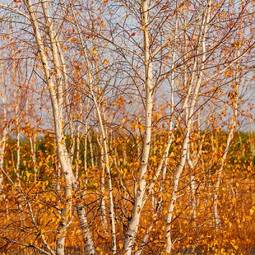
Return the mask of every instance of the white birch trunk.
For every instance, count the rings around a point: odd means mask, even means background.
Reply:
[[[71,216],[72,210],[72,199],[73,187],[75,183],[75,179],[73,173],[70,158],[67,151],[63,129],[64,125],[63,112],[63,95],[61,85],[57,89],[53,80],[53,76],[50,71],[49,62],[44,44],[42,38],[37,18],[30,0],[24,0],[25,5],[29,14],[31,24],[33,28],[34,35],[39,52],[40,61],[41,61],[44,73],[44,77],[49,91],[52,105],[55,133],[56,134],[57,152],[58,156],[64,176],[65,180],[65,208],[62,210],[61,217],[57,232],[56,247],[56,255],[64,255],[64,248],[66,233],[69,221]],[[59,70],[59,65],[57,63],[58,56],[57,52],[56,41],[56,37],[52,29],[51,25],[47,24],[52,46],[53,56],[55,68]],[[47,10],[43,1],[42,6],[44,13]],[[57,70],[57,75],[59,75],[59,71]],[[48,17],[47,13],[45,16]]]
[[[91,166],[94,170],[95,167],[94,156],[93,146],[92,139],[92,134],[88,134],[89,149],[90,153]]]
[[[87,182],[87,178],[88,164],[88,156],[87,158],[88,152],[88,120],[86,116],[85,120],[85,124],[84,137],[84,148],[83,152],[84,158],[84,165],[85,177],[86,175],[85,179],[85,182]],[[86,97],[85,99],[85,112],[89,111],[88,110],[88,102]]]
[[[109,152],[105,130],[102,119],[101,112],[97,103],[95,96],[93,96],[93,91],[91,91],[93,97],[99,121],[102,137],[104,157],[104,161],[106,173],[108,177],[109,196],[110,210],[111,229],[112,235],[112,250],[113,254],[117,254],[117,248],[116,231],[115,214],[114,203],[113,194],[113,190],[111,174],[110,163],[109,156]]]
[[[196,71],[198,64],[198,59],[194,60],[193,70],[191,79],[190,84],[186,98],[183,106],[186,114],[186,122],[187,122],[185,135],[182,147],[181,157],[180,162],[175,171],[173,183],[173,187],[171,199],[168,207],[168,211],[166,221],[166,244],[165,251],[167,255],[171,253],[173,243],[171,235],[171,223],[173,218],[175,206],[177,198],[177,195],[180,179],[186,163],[189,146],[193,117],[194,111],[198,96],[202,81],[206,50],[205,47],[205,37],[207,34],[207,29],[208,23],[210,19],[210,13],[211,1],[209,0],[208,7],[203,15],[201,24],[201,28],[199,41],[201,44],[202,51],[201,58],[202,58],[200,70],[198,74],[197,80],[195,85],[193,85],[195,78]],[[192,87],[195,90],[192,97]]]
[[[97,140],[99,148],[101,167],[102,168],[100,178],[100,187],[101,191],[100,208],[100,216],[101,222],[104,228],[105,229],[106,229],[108,224],[107,222],[106,211],[105,194],[105,166],[103,158],[103,150],[99,137],[97,137]]]
[[[141,212],[143,208],[143,204],[146,188],[146,179],[145,179],[148,167],[148,163],[151,145],[151,134],[152,132],[151,127],[152,121],[153,99],[153,76],[152,71],[153,67],[150,58],[150,47],[149,22],[149,0],[142,0],[141,3],[142,21],[142,25],[144,45],[144,51],[145,85],[146,94],[145,103],[145,135],[143,143],[143,150],[140,169],[139,174],[139,181],[138,186],[136,191],[136,195],[132,213],[131,219],[128,225],[128,229],[126,234],[124,250],[125,250],[125,255],[131,255],[138,229],[140,221]]]
[[[76,207],[81,229],[82,230],[83,238],[85,246],[84,252],[88,255],[95,255],[96,253],[91,231],[90,230],[87,219],[86,212],[83,206],[80,205]]]
[[[76,152],[75,167],[75,177],[77,180],[79,176],[80,160],[80,139],[81,141],[80,137],[80,133],[79,126],[77,131],[76,146]]]
[[[196,182],[194,173],[194,169],[195,165],[194,166],[193,162],[190,157],[190,147],[189,145],[187,156],[187,162],[189,166],[189,170],[190,186],[190,202],[192,209],[192,220],[195,220],[196,218],[196,206],[197,208],[196,197],[195,193],[196,191]]]
[[[171,222],[172,222],[175,205],[177,199],[177,195],[179,184],[180,179],[182,172],[183,172],[186,160],[190,133],[190,128],[188,125],[187,129],[182,148],[182,153],[180,162],[176,170],[175,171],[174,177],[173,188],[171,199],[168,208],[168,212],[166,222],[166,248],[165,250],[167,254],[170,254],[172,249],[171,227]]]
[[[236,85],[233,92],[234,93],[234,97],[232,105],[233,109],[233,120],[231,121],[231,125],[229,133],[227,139],[226,147],[224,151],[223,155],[221,159],[221,164],[217,174],[217,178],[214,191],[213,192],[213,215],[215,224],[215,228],[217,229],[221,226],[221,221],[218,208],[219,203],[218,194],[221,182],[225,163],[230,147],[231,143],[233,139],[237,124],[238,108],[238,85]]]
[[[109,195],[110,217],[111,224],[112,244],[112,252],[113,254],[117,254],[117,247],[116,232],[115,211],[114,207],[113,190],[110,165],[108,140],[106,133],[106,129],[104,125],[103,120],[102,114],[98,100],[94,92],[92,75],[89,62],[88,61],[87,53],[85,44],[84,40],[80,31],[80,28],[74,13],[73,7],[71,7],[74,20],[75,20],[75,26],[77,30],[81,45],[82,45],[83,57],[88,69],[88,81],[89,89],[95,108],[97,115],[102,138],[102,144],[104,155],[104,160],[105,168],[108,179]]]
[[[36,161],[37,160],[36,157],[36,134],[33,134],[33,136],[29,138],[30,146],[32,157],[33,166],[34,176],[34,182],[38,181],[37,180],[38,168],[37,170]]]

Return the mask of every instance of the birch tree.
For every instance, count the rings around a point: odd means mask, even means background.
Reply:
[[[51,43],[52,49],[52,57],[54,64],[54,68],[56,73],[56,77],[53,76],[49,65],[49,60],[46,52],[46,48],[43,42],[36,13],[33,8],[32,4],[29,0],[24,2],[26,7],[29,14],[31,24],[33,28],[34,35],[38,49],[41,63],[43,68],[44,76],[50,95],[51,99],[55,130],[58,155],[66,183],[65,186],[65,207],[61,213],[61,220],[59,224],[57,241],[56,254],[60,255],[64,255],[64,250],[65,238],[67,229],[70,219],[72,212],[72,203],[73,189],[75,184],[75,180],[70,160],[65,143],[65,139],[63,127],[64,123],[63,114],[63,84],[62,80],[61,69],[57,47],[56,37],[52,28],[52,24],[47,18],[46,23]],[[48,17],[46,3],[42,1],[42,9],[44,13],[45,17]]]

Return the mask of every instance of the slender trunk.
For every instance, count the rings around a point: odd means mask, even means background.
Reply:
[[[78,205],[76,208],[79,220],[79,221],[83,236],[83,240],[85,245],[84,250],[85,254],[90,255],[95,255],[96,253],[96,252],[92,236],[89,225],[88,224],[86,213],[84,206]]]
[[[213,192],[213,214],[216,231],[220,226],[221,225],[221,221],[218,209],[219,201],[219,190],[222,179],[225,162],[229,151],[232,140],[233,140],[235,131],[236,131],[238,114],[239,91],[239,85],[241,81],[240,80],[238,76],[239,74],[240,76],[239,71],[236,72],[235,77],[234,83],[232,86],[231,92],[229,94],[229,99],[231,106],[233,114],[233,115],[230,122],[230,130],[228,135],[227,140],[226,146],[222,157],[221,160],[220,169],[219,169],[217,174],[217,178],[214,191]],[[240,69],[238,63],[237,65],[237,70],[241,70]],[[239,55],[239,51],[238,50],[237,55],[238,56]]]
[[[87,131],[85,131],[84,138],[84,148],[83,153],[84,157],[83,155],[84,159],[84,171],[87,176],[88,167],[87,162],[87,150],[88,142]]]
[[[61,166],[59,161],[57,159],[56,163],[57,177],[56,192],[57,190],[58,194],[60,194],[61,188]]]
[[[34,182],[38,181],[37,180],[38,168],[37,170],[36,162],[37,158],[36,160],[36,134],[33,134],[33,136],[29,138],[30,146],[32,157],[33,166],[34,176]]]
[[[172,243],[173,245],[171,234],[171,223],[173,218],[175,205],[176,203],[180,179],[186,163],[189,146],[191,130],[192,126],[193,116],[202,81],[204,67],[206,55],[205,41],[205,37],[207,34],[207,29],[210,16],[210,10],[211,4],[210,0],[209,1],[208,7],[203,15],[201,22],[200,34],[198,40],[199,46],[201,43],[201,52],[202,50],[201,58],[201,62],[200,71],[198,71],[196,83],[195,82],[195,76],[197,72],[198,62],[198,56],[194,61],[193,69],[190,84],[187,95],[184,102],[184,108],[186,115],[186,130],[182,147],[181,157],[180,162],[176,169],[174,174],[173,187],[171,199],[168,207],[168,211],[166,221],[166,245],[165,250],[166,254],[170,254],[172,249]],[[192,88],[194,91],[193,93]]]
[[[215,224],[216,229],[218,229],[221,223],[221,222],[218,209],[218,202],[219,204],[218,196],[218,192],[219,190],[222,177],[224,165],[230,146],[232,140],[234,135],[234,128],[232,128],[229,133],[228,135],[226,148],[225,148],[223,156],[221,160],[221,165],[219,170],[218,171],[217,180],[215,185],[215,189],[213,193],[213,213]]]
[[[71,116],[70,127],[70,138],[71,142],[70,140],[71,145],[70,152],[70,159],[73,164],[75,157],[75,150],[76,142],[74,130],[72,117]]]
[[[107,227],[107,222],[106,211],[105,194],[105,166],[103,158],[103,149],[99,137],[97,137],[98,147],[99,145],[100,161],[102,170],[100,176],[100,187],[101,191],[100,208],[100,216],[101,222],[105,230]]]
[[[84,158],[84,165],[85,177],[86,175],[85,179],[85,182],[87,182],[87,177],[88,165],[88,161],[87,163],[88,159],[88,120],[86,116],[85,120],[85,124],[84,137],[84,148],[83,152]],[[89,111],[88,110],[88,102],[86,97],[85,99],[85,112]]]
[[[184,140],[182,148],[182,153],[180,162],[176,170],[175,169],[173,188],[171,199],[168,208],[168,210],[166,222],[166,248],[165,250],[167,254],[170,254],[172,249],[171,227],[171,224],[173,216],[175,205],[177,199],[177,195],[179,184],[180,179],[182,172],[183,172],[186,160],[188,147],[190,134],[190,128],[188,125]]]
[[[171,70],[172,70],[170,80],[170,100],[169,104],[170,104],[171,117],[169,125],[169,131],[170,133],[168,143],[169,147],[167,149],[167,154],[165,155],[165,159],[162,166],[162,177],[160,181],[160,200],[158,201],[158,205],[160,209],[163,208],[163,196],[165,191],[164,186],[165,188],[165,182],[167,169],[168,157],[169,151],[171,147],[172,141],[174,138],[174,126],[175,128],[174,119],[174,112],[175,106],[174,93],[176,85],[175,82],[175,74],[174,70],[176,57],[176,53],[174,51],[172,55],[172,59]],[[174,36],[174,46],[176,43],[176,35],[178,27],[178,19],[176,19],[175,29]]]
[[[92,135],[90,132],[88,135],[89,148],[90,150],[90,154],[91,166],[93,170],[95,168],[94,155],[93,146],[92,139]]]
[[[94,89],[93,84],[94,86],[93,78],[88,60],[86,48],[84,40],[80,31],[80,28],[76,19],[76,17],[74,13],[73,7],[71,6],[72,13],[75,20],[75,24],[82,47],[83,54],[84,60],[87,65],[88,71],[88,84],[90,93],[94,104],[98,119],[100,131],[101,131],[102,139],[102,144],[104,155],[104,160],[105,168],[108,179],[109,194],[110,212],[111,229],[112,239],[112,252],[113,254],[117,254],[117,247],[116,232],[115,211],[114,207],[113,190],[111,172],[110,165],[109,150],[108,141],[106,133],[106,129],[104,125],[103,120],[102,114],[98,100],[94,92]]]
[[[79,176],[80,157],[80,134],[79,127],[77,131],[76,144],[76,150],[75,165],[75,176],[77,180]]]
[[[57,148],[57,152],[65,180],[65,207],[61,213],[61,219],[57,229],[56,248],[56,255],[64,255],[64,247],[67,228],[68,227],[72,212],[72,205],[73,187],[75,183],[75,179],[73,174],[71,162],[65,143],[64,129],[63,108],[63,95],[60,81],[58,81],[58,87],[56,90],[56,86],[54,83],[54,78],[50,71],[49,61],[47,56],[46,49],[43,42],[37,18],[30,0],[24,0],[25,5],[29,14],[31,24],[33,28],[34,35],[39,52],[40,61],[41,61],[44,73],[44,77],[47,84],[50,95],[52,105],[54,124],[55,131],[56,137]],[[45,13],[45,17],[51,42],[52,48],[53,60],[56,70],[62,70],[59,67],[57,62],[58,58],[58,51],[56,45],[56,41],[57,39],[53,31],[52,24],[47,21],[48,14],[46,13],[47,9],[44,2],[42,2],[42,8]],[[57,80],[62,78],[57,76]],[[58,71],[56,75],[60,75]]]
[[[148,185],[146,189],[146,193],[143,201],[142,206],[144,206],[147,197],[153,193],[153,189],[161,173],[163,174],[164,173],[164,169],[166,169],[167,161],[169,153],[169,151],[171,147],[173,139],[172,128],[170,131],[170,135],[169,135],[167,144],[160,162],[150,184]],[[162,200],[160,199],[156,201],[155,207],[155,211],[152,218],[153,218],[153,220],[147,229],[145,233],[138,251],[134,254],[136,255],[140,255],[149,238],[149,235],[154,225],[155,219],[156,221],[157,213],[161,210],[162,206]]]
[[[125,251],[125,255],[131,255],[132,251],[135,241],[139,226],[141,213],[143,208],[143,202],[145,194],[146,188],[146,173],[147,175],[149,157],[151,146],[151,140],[152,128],[151,126],[152,122],[153,100],[153,76],[152,72],[153,68],[152,63],[150,57],[150,46],[149,23],[149,0],[142,0],[141,3],[142,28],[143,32],[144,48],[145,88],[146,92],[145,105],[145,135],[143,143],[143,150],[140,169],[139,174],[139,181],[136,193],[131,219],[129,222],[125,240],[125,245],[124,247]]]
[[[100,128],[102,136],[103,144],[104,160],[105,168],[108,179],[109,196],[110,210],[111,229],[112,233],[112,250],[113,254],[117,254],[117,248],[116,231],[115,212],[114,206],[113,191],[112,180],[111,173],[109,156],[109,152],[105,130],[102,119],[101,112],[97,103],[95,96],[93,96],[95,105],[96,108],[99,121]]]
[[[220,185],[222,178],[224,166],[230,147],[231,143],[233,139],[235,130],[236,124],[233,124],[231,129],[228,135],[226,147],[223,155],[221,161],[220,169],[218,170],[217,179],[213,193],[213,213],[215,225],[215,226],[217,230],[220,226],[221,222],[219,213],[218,208],[219,201],[218,196]],[[237,109],[236,107],[236,111],[237,113]]]
[[[114,145],[114,141],[113,132],[112,130],[110,133],[109,141],[110,139],[109,144],[109,149],[112,153],[113,155],[112,159],[113,157],[113,162],[116,168],[118,168],[120,165],[119,157],[118,153],[117,146]]]
[[[187,162],[189,166],[189,170],[190,188],[190,202],[192,209],[192,220],[195,220],[196,218],[196,209],[197,205],[195,191],[196,193],[196,184],[194,172],[195,164],[194,166],[193,162],[190,157],[190,145],[188,150],[187,157]]]

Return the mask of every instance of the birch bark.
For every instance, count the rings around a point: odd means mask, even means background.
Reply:
[[[113,189],[110,164],[108,140],[102,114],[100,104],[99,106],[98,100],[94,91],[94,89],[93,84],[94,86],[91,70],[91,66],[88,60],[85,41],[81,33],[80,27],[77,20],[72,6],[71,5],[72,14],[75,21],[75,25],[79,38],[82,47],[83,57],[84,60],[87,65],[88,73],[88,81],[89,91],[93,101],[95,108],[98,120],[102,138],[102,144],[104,155],[104,163],[106,172],[108,179],[109,196],[110,218],[111,223],[112,245],[112,252],[113,254],[117,254],[117,248],[116,229],[115,210],[114,208]]]
[[[201,63],[200,70],[197,75],[197,81],[195,78],[197,71],[198,61],[197,56],[194,60],[192,75],[187,95],[183,106],[186,114],[186,130],[182,146],[181,157],[179,164],[175,170],[173,182],[173,188],[170,202],[168,207],[168,211],[166,221],[166,245],[165,250],[166,254],[171,254],[172,246],[173,244],[171,234],[171,224],[173,217],[175,206],[177,200],[177,196],[180,179],[184,169],[186,163],[189,145],[194,111],[198,96],[202,81],[205,58],[206,58],[205,38],[207,34],[208,27],[208,23],[210,19],[211,0],[209,0],[207,8],[204,12],[202,17],[200,31],[200,37],[198,40],[198,44],[201,48]],[[192,94],[192,88],[194,91]]]
[[[230,96],[231,96],[230,100],[232,106],[233,116],[231,119],[230,126],[230,130],[228,134],[226,145],[223,155],[221,159],[220,167],[217,173],[217,179],[213,193],[213,214],[215,226],[216,230],[217,229],[221,226],[221,221],[218,208],[219,202],[219,197],[218,199],[219,194],[219,190],[222,179],[224,167],[230,147],[232,140],[233,140],[235,131],[236,131],[238,114],[238,105],[239,89],[239,85],[240,81],[235,80],[236,83],[233,85],[232,92],[230,92]]]
[[[141,212],[143,207],[143,203],[146,189],[146,179],[145,179],[148,168],[148,164],[151,145],[151,134],[152,132],[151,127],[152,121],[153,99],[153,76],[152,72],[153,68],[151,60],[150,51],[150,46],[149,23],[149,0],[141,0],[141,15],[143,35],[144,59],[145,86],[145,94],[146,92],[145,101],[145,135],[143,143],[143,150],[142,154],[141,165],[139,173],[139,182],[137,187],[135,200],[133,208],[132,213],[131,219],[128,225],[128,229],[126,234],[124,250],[126,255],[131,255],[138,229],[140,220]]]
[[[65,143],[65,139],[63,127],[64,127],[63,108],[63,98],[62,87],[60,86],[57,87],[54,83],[54,75],[50,71],[49,61],[43,41],[37,17],[32,4],[30,0],[24,0],[24,3],[29,14],[30,21],[33,29],[34,35],[38,49],[39,53],[40,60],[43,68],[44,76],[50,95],[52,107],[54,124],[55,134],[56,134],[57,152],[58,156],[65,180],[65,208],[62,210],[60,222],[58,226],[56,244],[56,255],[65,255],[64,249],[65,239],[68,225],[71,217],[72,211],[72,205],[73,187],[75,183],[75,179],[73,174],[71,162]],[[58,59],[56,41],[56,37],[52,29],[51,24],[47,24],[48,32],[50,36],[52,48],[53,59],[55,68],[57,71],[56,73],[58,82],[60,82],[61,77],[60,77]],[[44,2],[42,2],[42,8],[44,12],[47,18],[47,10]],[[57,84],[60,85],[61,83]]]

